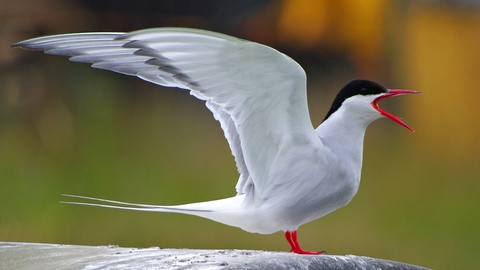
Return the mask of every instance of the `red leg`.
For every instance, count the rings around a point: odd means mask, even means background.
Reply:
[[[291,247],[291,248],[290,252],[294,252],[295,249],[297,249],[296,245],[292,238],[292,235],[290,231],[285,231],[285,235],[286,239],[290,245]]]
[[[285,236],[289,244],[290,244],[291,248],[290,252],[296,253],[299,254],[318,255],[323,253],[325,252],[318,252],[306,251],[301,248],[298,242],[297,237],[297,232],[295,231],[291,232],[289,231],[285,231]]]

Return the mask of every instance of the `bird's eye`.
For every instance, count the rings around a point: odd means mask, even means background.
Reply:
[[[359,90],[362,92],[367,92],[367,88],[363,87]]]

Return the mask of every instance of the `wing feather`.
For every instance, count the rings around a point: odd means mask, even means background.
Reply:
[[[137,31],[129,33],[92,33],[59,35],[28,40],[13,45],[32,50],[42,50],[47,53],[70,56],[72,61],[91,63],[93,67],[135,76],[158,85],[188,89],[195,97],[206,101],[206,105],[220,123],[235,159],[240,176],[236,188],[239,194],[254,192],[258,198],[263,198],[280,185],[292,183],[295,179],[279,176],[282,170],[282,166],[296,146],[311,145],[313,140],[318,140],[309,118],[306,96],[306,77],[302,68],[291,58],[269,47],[256,43],[217,33],[201,30],[178,28],[158,28]]]

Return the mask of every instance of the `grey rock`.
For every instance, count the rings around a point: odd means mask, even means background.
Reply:
[[[45,270],[58,269],[64,270],[77,269],[93,270],[100,269],[120,269],[124,270],[137,269],[252,269],[346,269],[394,269],[417,270],[426,268],[403,263],[360,256],[348,255],[344,256],[334,255],[301,255],[283,252],[275,252],[244,250],[203,250],[181,249],[162,249],[157,247],[145,248],[123,248],[115,246],[87,246],[7,242],[0,242],[0,269],[10,270],[25,269]]]

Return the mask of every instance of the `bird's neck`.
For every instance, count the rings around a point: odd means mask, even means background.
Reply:
[[[360,168],[362,163],[363,142],[366,129],[369,123],[374,120],[366,118],[359,114],[354,115],[345,113],[341,110],[333,114],[320,125],[316,130],[316,132],[322,141],[322,143],[334,153],[338,153],[339,159],[351,162],[353,166]]]

